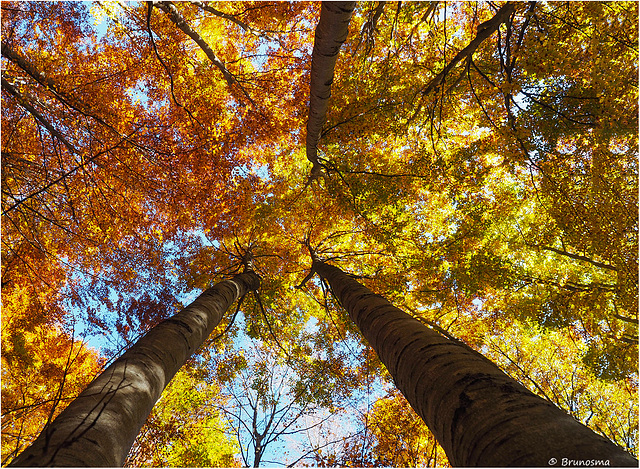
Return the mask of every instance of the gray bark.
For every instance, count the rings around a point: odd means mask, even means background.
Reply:
[[[321,172],[321,167],[317,154],[317,147],[322,128],[326,120],[326,116],[334,75],[334,69],[341,46],[347,38],[349,24],[356,2],[322,2],[320,19],[316,28],[312,56],[310,87],[309,115],[307,124],[306,151],[307,158],[313,165],[311,176],[316,178]]]
[[[454,466],[532,466],[547,467],[567,465],[587,465],[638,466],[638,461],[622,449],[594,432],[549,402],[532,393],[503,372],[493,363],[463,343],[442,336],[360,284],[335,267],[314,259],[313,270],[328,281],[334,293],[393,377],[397,386],[434,434]],[[564,464],[562,460],[589,461],[585,464]]]
[[[247,272],[232,279],[223,281],[205,291],[192,303],[177,314],[154,327],[93,381],[38,437],[31,445],[12,462],[10,466],[122,466],[139,431],[165,387],[190,356],[198,349],[213,330],[231,304],[245,293],[259,288],[259,278],[254,272]]]

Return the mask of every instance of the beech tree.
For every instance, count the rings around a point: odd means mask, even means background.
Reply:
[[[318,158],[318,142],[322,128],[325,123],[334,74],[334,70],[340,49],[347,37],[350,19],[356,2],[328,2],[323,4],[318,24],[315,30],[314,43],[311,66],[309,112],[307,123],[306,150],[307,159],[312,163],[311,177],[319,176],[322,166]]]
[[[549,402],[535,395],[506,375],[496,366],[477,352],[462,343],[442,336],[361,285],[337,268],[315,259],[312,269],[324,278],[394,378],[394,382],[436,436],[454,466],[544,466],[557,456],[573,460],[589,460],[598,461],[597,465],[635,466],[638,461],[612,443],[581,424]]]
[[[237,258],[250,249],[262,289],[224,319],[188,362],[189,379],[180,374],[174,389],[185,389],[185,380],[206,379],[207,407],[221,382],[231,383],[241,409],[220,398],[220,427],[226,410],[247,417],[269,394],[239,387],[242,351],[252,339],[264,346],[263,368],[292,367],[301,381],[294,386],[296,429],[315,412],[328,418],[325,425],[270,443],[270,449],[285,441],[300,453],[260,454],[258,459],[287,465],[306,460],[324,464],[448,464],[435,441],[437,437],[453,465],[483,460],[469,445],[481,424],[453,439],[452,423],[483,414],[483,398],[452,391],[471,400],[463,417],[460,402],[445,406],[451,414],[433,412],[407,383],[417,375],[396,370],[394,347],[379,349],[382,363],[352,319],[330,294],[325,282],[310,275],[308,247],[425,326],[429,340],[461,353],[460,372],[473,364],[508,389],[550,416],[522,431],[532,432],[564,422],[588,439],[595,438],[583,425],[637,456],[637,210],[637,105],[638,3],[629,2],[377,2],[369,3],[201,2],[2,2],[2,358],[3,464],[9,463],[44,429],[38,445],[75,410],[60,414],[103,363],[109,363],[211,285],[237,274]],[[246,448],[210,453],[197,424],[215,416],[194,411],[187,391],[181,404],[170,387],[154,411],[129,460],[131,465],[164,458],[145,449],[179,434],[166,409],[181,409],[193,420],[180,437],[195,444],[192,453],[173,443],[172,463],[188,466],[204,460],[238,464]],[[167,381],[160,379],[109,464],[122,464],[135,434]],[[394,380],[436,436],[403,413]],[[408,441],[426,449],[423,458],[402,449]],[[42,370],[37,389],[29,386],[27,370]],[[79,337],[100,349],[80,352]],[[163,441],[156,431],[165,422],[171,434]],[[335,432],[350,417],[352,434]],[[598,438],[592,449],[616,450]],[[396,440],[376,433],[384,427]],[[513,434],[507,424],[494,431]],[[520,383],[515,385],[491,361]]]
[[[157,325],[105,370],[46,428],[28,449],[12,462],[11,466],[121,466],[125,459],[137,435],[162,391],[187,360],[207,338],[231,304],[245,294],[259,287],[259,279],[251,270],[233,278],[219,283],[202,293],[197,299],[181,312]]]

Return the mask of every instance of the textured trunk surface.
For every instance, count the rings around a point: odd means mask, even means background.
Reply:
[[[325,122],[334,74],[335,66],[341,46],[347,38],[349,24],[356,2],[322,2],[321,13],[319,21],[315,31],[314,45],[312,55],[309,114],[307,126],[306,147],[307,158],[313,163],[312,175],[316,175],[321,171],[317,156],[317,146],[321,131]]]
[[[249,272],[221,282],[205,291],[192,303],[176,315],[158,324],[94,380],[39,436],[31,445],[12,462],[11,466],[121,466],[125,459],[138,433],[163,390],[177,371],[200,346],[220,321],[224,313],[234,301],[246,292],[259,288],[259,279],[255,273]]]
[[[535,466],[546,467],[576,465],[638,466],[638,461],[616,445],[595,433],[549,402],[535,395],[500,370],[496,365],[464,344],[441,336],[357,282],[337,268],[314,260],[313,269],[327,280],[340,301],[394,378],[397,386],[434,434],[454,466]]]

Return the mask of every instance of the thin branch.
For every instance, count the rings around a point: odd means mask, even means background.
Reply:
[[[118,136],[142,151],[143,154],[147,152],[153,152],[149,148],[139,144],[129,138],[134,134],[132,132],[128,137],[99,116],[93,113],[92,109],[80,100],[68,96],[60,90],[55,82],[43,72],[38,70],[35,66],[19,54],[5,41],[1,41],[1,52],[4,57],[8,59],[30,76],[38,83],[53,94],[60,102],[86,117],[89,117],[107,128]]]
[[[257,30],[246,23],[240,20],[234,15],[229,14],[216,9],[209,4],[208,3],[196,0],[192,0],[189,2],[208,12],[212,14],[221,18],[229,20],[237,25],[246,32],[248,32],[256,36],[271,40],[271,39],[265,32]]]
[[[224,330],[219,334],[211,339],[208,340],[207,343],[210,344],[216,341],[227,333],[230,329],[234,322],[237,315],[240,310],[240,308],[246,295],[246,293],[242,295],[242,296],[239,300],[235,311]]]
[[[499,29],[500,25],[504,23],[515,10],[515,2],[507,2],[495,15],[494,17],[478,26],[476,37],[449,62],[442,71],[431,80],[423,89],[422,93],[425,95],[438,88],[444,81],[449,72],[462,60],[470,58],[482,42],[488,38]]]
[[[151,43],[157,58],[169,76],[170,82],[170,89],[173,101],[179,107],[186,111],[190,119],[196,121],[204,129],[204,125],[191,113],[189,109],[178,101],[175,94],[175,85],[173,75],[159,53],[153,35],[150,23],[154,1],[147,2],[148,7],[147,11],[146,24]]]
[[[617,267],[597,261],[596,261],[585,256],[580,255],[567,252],[567,251],[548,246],[541,246],[529,244],[527,244],[531,247],[536,247],[545,250],[553,252],[573,259],[587,262],[597,267],[605,269],[614,271],[618,271]]]
[[[550,402],[554,402],[547,394],[543,388],[521,367],[519,363],[512,359],[499,345],[492,341],[491,340],[491,344],[495,350],[496,350],[510,362],[514,366],[515,366],[520,373],[531,382],[541,395]],[[559,404],[557,400],[555,401]]]
[[[70,175],[79,169],[83,168],[88,164],[95,161],[99,157],[104,154],[107,153],[116,148],[131,137],[137,130],[122,139],[113,146],[109,148],[99,152],[92,156],[86,159],[80,164],[72,168],[42,188],[30,194],[18,201],[1,213],[4,215],[18,207],[27,200],[36,196],[47,190],[53,186],[61,182]]]
[[[282,345],[273,331],[273,330],[266,314],[266,312],[261,300],[259,293],[257,291],[253,291],[263,316],[268,327],[270,333],[273,338],[282,351],[283,351],[288,359],[292,359],[291,358],[288,352]]]
[[[54,128],[52,124],[37,111],[34,106],[30,104],[26,97],[23,96],[17,88],[2,76],[1,81],[2,88],[7,90],[11,94],[18,100],[19,104],[35,117],[51,134],[61,141],[72,154],[79,154],[78,150],[58,131]]]
[[[257,106],[244,87],[239,83],[237,79],[226,67],[222,61],[218,58],[213,50],[209,45],[185,20],[171,1],[164,1],[162,2],[154,2],[154,4],[164,11],[175,25],[192,39],[199,46],[209,59],[222,73],[225,79],[230,86],[237,84],[245,96],[251,103],[257,110]]]
[[[375,38],[374,35],[377,30],[377,23],[383,12],[386,1],[379,1],[377,7],[369,13],[369,18],[363,25],[360,32],[360,37],[358,43],[354,49],[353,56],[357,52],[364,38],[366,43],[364,55],[368,55],[373,47],[375,42]]]
[[[211,48],[197,32],[190,27],[178,11],[173,3],[168,1],[163,1],[161,2],[153,2],[155,6],[156,6],[163,10],[176,25],[182,31],[197,43],[210,60],[222,73],[228,84],[231,85],[236,81],[233,75],[230,73]]]

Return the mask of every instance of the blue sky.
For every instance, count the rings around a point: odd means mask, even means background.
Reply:
[[[345,403],[349,410],[343,413],[336,413],[328,420],[323,429],[319,427],[308,431],[293,433],[269,445],[263,459],[268,466],[286,465],[294,461],[301,455],[302,448],[312,441],[320,441],[327,436],[338,440],[356,430],[359,423],[359,416],[368,411],[376,400],[384,395],[385,389],[378,380],[374,385],[368,388],[356,389],[352,399]],[[82,338],[87,345],[103,352],[109,349],[113,351],[125,345],[123,340],[115,330],[108,330],[97,333],[82,320],[78,320],[74,326],[76,338]],[[83,298],[85,304],[81,306],[74,306],[68,303],[70,315],[75,318],[86,318],[85,308],[91,307],[99,309],[108,318],[108,311],[98,298]],[[110,22],[106,16],[98,18],[94,15],[99,7],[94,2],[84,2],[91,11],[93,19],[93,25],[99,42],[107,33]],[[264,166],[247,167],[237,170],[247,174],[252,173],[263,179],[270,179],[268,167]],[[242,332],[234,342],[234,348],[238,350],[248,350],[256,343]],[[177,293],[178,300],[186,306],[200,294],[200,289]],[[315,415],[307,415],[301,423],[313,423],[328,417],[331,413],[326,409],[319,409]],[[147,100],[143,87],[130,90],[130,95],[144,105]],[[90,283],[90,276],[77,271],[73,276],[74,280],[86,285]],[[241,331],[246,329],[244,315],[240,313],[236,321]],[[203,232],[192,232],[191,234],[201,239],[204,245],[210,244]],[[109,299],[115,303],[118,299],[118,292],[109,288]],[[229,384],[227,391],[239,393],[239,382]],[[318,320],[313,319],[307,323],[307,331],[312,333]],[[360,345],[351,340],[346,346],[352,351],[359,350]],[[288,405],[290,397],[284,392],[282,406]],[[227,313],[227,318],[233,312],[235,305]],[[240,440],[247,443],[246,436]],[[353,360],[357,360],[358,356],[352,355]],[[329,448],[324,448],[325,454]],[[167,263],[172,260],[167,258]]]

